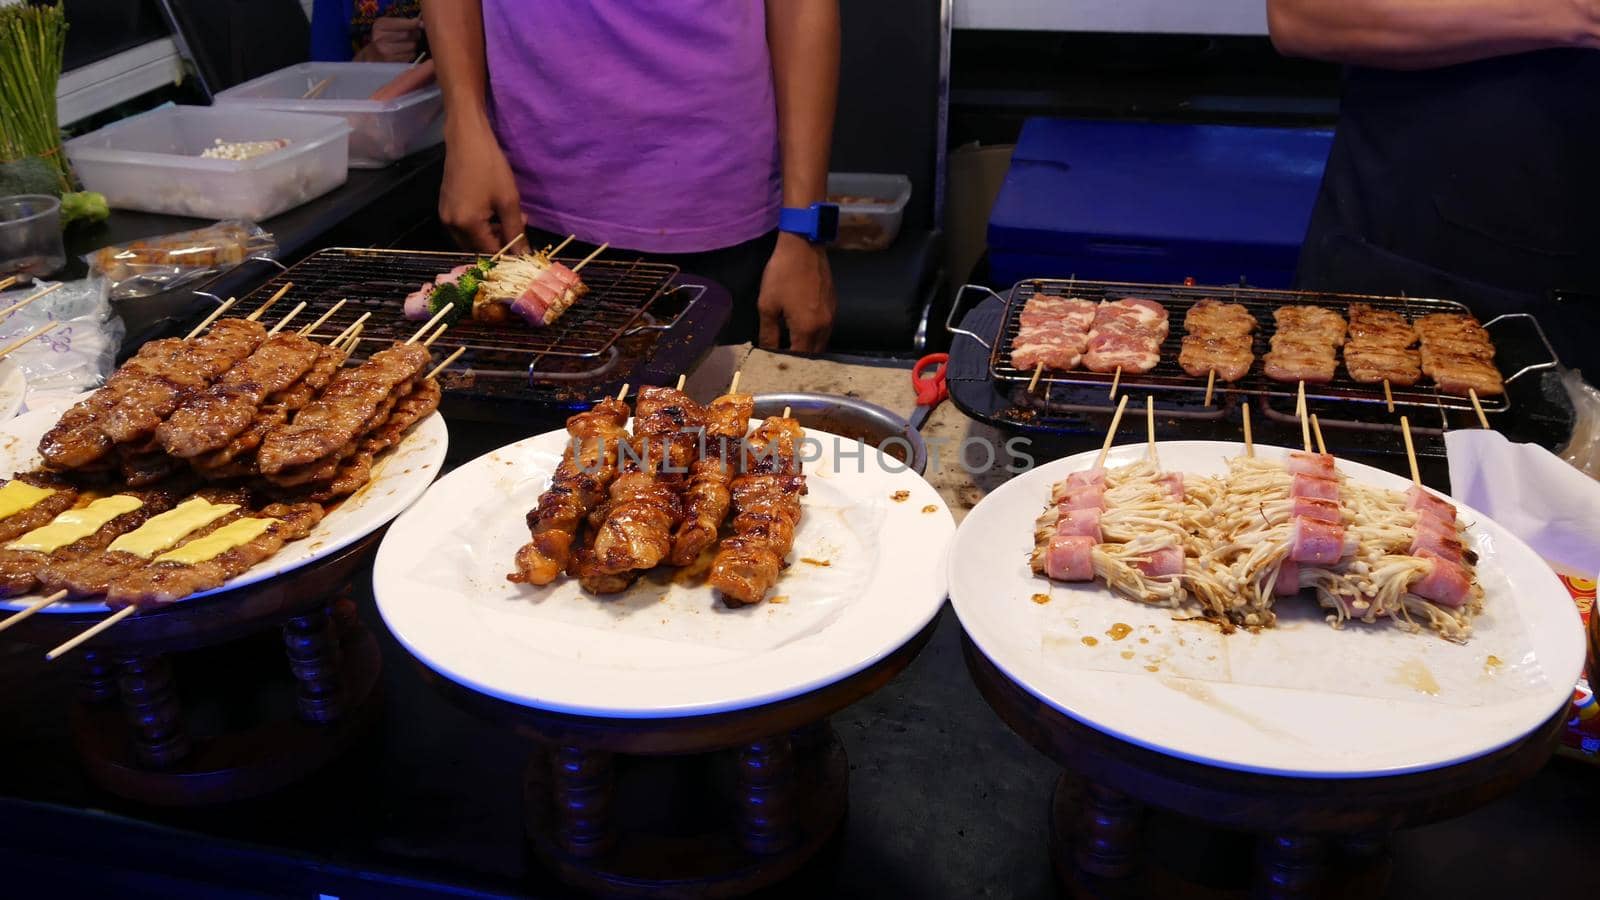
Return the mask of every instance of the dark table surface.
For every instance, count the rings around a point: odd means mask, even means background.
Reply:
[[[345,760],[304,783],[267,798],[196,811],[141,807],[101,792],[88,782],[76,761],[66,720],[76,670],[43,663],[38,649],[0,639],[0,865],[4,896],[229,897],[337,897],[567,896],[534,867],[522,842],[520,778],[530,750],[522,738],[459,710],[436,692],[381,624],[364,578],[356,585],[361,612],[384,646],[383,717],[377,731]],[[959,625],[947,606],[929,648],[888,688],[834,717],[851,757],[851,808],[843,835],[795,879],[769,897],[1055,897],[1047,853],[1047,805],[1058,771],[995,718],[970,682],[961,659]],[[1600,770],[1560,759],[1513,795],[1464,818],[1399,834],[1390,897],[1552,897],[1582,888],[1590,854],[1600,839]],[[403,242],[417,208],[430,209],[440,159],[431,154],[376,173],[356,172],[340,191],[270,222],[289,259],[322,245]],[[175,230],[173,219],[118,214],[101,233],[100,243]],[[1171,838],[1176,823],[1157,818],[1150,833],[1183,865],[1205,873],[1216,861]],[[490,426],[452,423],[452,448],[495,445],[515,436]],[[157,329],[178,311],[151,317],[145,327]],[[1224,835],[1214,847],[1240,844]]]

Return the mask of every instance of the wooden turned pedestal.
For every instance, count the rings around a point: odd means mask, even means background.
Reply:
[[[848,765],[843,745],[825,718],[878,689],[906,667],[932,636],[932,623],[908,643],[870,668],[810,693],[764,706],[721,714],[678,718],[612,719],[567,715],[519,706],[473,692],[424,668],[427,678],[461,706],[512,727],[537,741],[524,780],[526,834],[540,862],[564,883],[601,895],[661,898],[739,897],[787,878],[814,856],[837,830],[847,810]]]
[[[1317,779],[1253,774],[1184,760],[1131,744],[1076,722],[1018,686],[964,638],[965,663],[983,696],[1010,728],[1065,768],[1050,801],[1050,842],[1054,872],[1069,896],[1104,898],[1182,897],[1363,898],[1381,894],[1388,875],[1387,840],[1393,830],[1456,817],[1493,801],[1532,777],[1549,759],[1558,741],[1564,718],[1558,714],[1523,739],[1485,756],[1444,768],[1404,775],[1348,779]],[[1175,863],[1185,857],[1209,857],[1189,870]]]
[[[266,793],[297,781],[336,758],[373,723],[381,657],[376,640],[361,624],[349,594],[352,578],[370,565],[379,537],[374,535],[349,548],[278,577],[211,598],[178,603],[128,618],[54,665],[81,665],[80,691],[71,713],[75,744],[89,776],[103,788],[128,799],[156,805],[195,805],[241,799]],[[250,652],[228,660],[216,674],[233,694],[263,690],[287,671],[293,680],[292,710],[239,725],[235,708],[220,717],[232,727],[196,728],[185,711],[184,694],[194,696],[219,685],[179,685],[174,666],[198,651],[255,640],[275,629],[283,651],[259,666]],[[41,647],[50,647],[85,629],[103,615],[38,615],[20,624],[11,635]]]

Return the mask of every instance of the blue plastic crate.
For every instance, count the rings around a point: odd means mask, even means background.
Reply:
[[[1177,283],[1190,276],[1204,284],[1247,283],[1268,288],[1289,286],[1333,137],[1331,130],[1096,121],[1036,118],[1026,122],[1002,188],[989,218],[988,241],[993,282],[1005,286],[1027,277],[1076,277],[1099,280]]]

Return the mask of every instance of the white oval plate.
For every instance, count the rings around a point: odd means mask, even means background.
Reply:
[[[20,366],[12,359],[0,359],[0,421],[9,420],[16,416],[25,401],[27,385],[26,377]]]
[[[448,433],[443,418],[436,412],[412,428],[397,446],[379,458],[371,483],[333,509],[306,538],[286,545],[281,551],[218,588],[184,598],[188,602],[249,585],[276,576],[337,552],[384,526],[421,496],[442,467],[448,443]],[[0,425],[0,472],[11,474],[36,468],[42,463],[36,449],[39,440],[59,419],[65,404],[32,411]],[[106,611],[105,605],[97,600],[55,603],[42,609],[40,613],[67,614]],[[18,610],[33,598],[25,597],[0,600],[0,609]]]
[[[391,527],[379,550],[373,588],[381,615],[400,642],[431,669],[469,688],[517,704],[574,714],[643,718],[705,714],[753,707],[816,690],[870,666],[910,640],[935,616],[945,596],[944,552],[954,532],[953,516],[928,482],[869,448],[861,461],[833,452],[858,443],[808,429],[825,458],[807,463],[808,491],[790,565],[772,593],[783,600],[730,611],[708,587],[650,575],[616,598],[593,598],[566,577],[543,589],[507,582],[515,551],[528,539],[525,517],[549,482],[569,438],[564,430],[535,436],[484,455],[445,476]]]
[[[1025,690],[1090,727],[1157,751],[1230,769],[1310,777],[1363,777],[1432,769],[1484,755],[1529,733],[1568,703],[1585,658],[1583,631],[1574,605],[1550,568],[1528,546],[1482,515],[1461,506],[1486,592],[1485,609],[1466,644],[1451,644],[1430,631],[1410,634],[1389,623],[1330,628],[1312,600],[1279,601],[1279,628],[1223,635],[1210,623],[1174,621],[1175,610],[1143,605],[1113,594],[1099,583],[1052,583],[1030,572],[1033,521],[1048,504],[1051,484],[1093,464],[1094,451],[1051,462],[1005,483],[967,515],[950,550],[950,594],[961,623],[981,651]],[[1197,474],[1222,474],[1226,458],[1243,454],[1242,444],[1186,440],[1158,445],[1163,468]],[[1403,490],[1410,482],[1372,467],[1340,460],[1340,471],[1359,482]],[[1108,467],[1142,459],[1142,444],[1113,449]],[[1282,457],[1288,450],[1257,445],[1258,457]]]

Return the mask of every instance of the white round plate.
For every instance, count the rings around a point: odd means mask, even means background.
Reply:
[[[281,551],[218,588],[183,598],[187,602],[249,585],[276,576],[341,550],[384,526],[424,493],[442,466],[449,438],[443,418],[436,412],[412,428],[398,445],[379,458],[370,484],[332,509],[306,538],[286,545]],[[32,411],[0,425],[0,472],[11,474],[36,468],[42,463],[36,449],[39,440],[59,418],[65,404]],[[40,613],[67,614],[106,611],[105,605],[97,599],[56,603],[42,609]],[[0,600],[0,610],[14,610],[26,605],[33,597]]]
[[[12,359],[0,359],[0,421],[8,420],[16,416],[24,402],[27,385],[26,377],[20,366]]]
[[[391,527],[379,550],[373,588],[381,615],[400,642],[428,667],[469,688],[517,704],[573,714],[641,718],[704,714],[747,708],[806,693],[866,668],[906,643],[935,616],[945,596],[944,552],[954,532],[953,518],[938,494],[924,479],[853,440],[807,429],[808,442],[823,458],[805,461],[809,489],[788,567],[766,603],[727,609],[708,585],[693,583],[674,569],[656,570],[617,597],[596,598],[565,577],[544,588],[508,583],[516,550],[529,539],[524,517],[547,486],[570,437],[563,430],[532,437],[484,455],[445,476]]]
[[[1033,522],[1049,502],[1051,484],[1093,464],[1094,452],[1053,461],[1005,483],[967,515],[950,550],[950,595],[963,626],[981,651],[1025,690],[1090,727],[1154,750],[1231,769],[1307,777],[1361,777],[1431,769],[1484,755],[1524,736],[1568,704],[1585,657],[1584,638],[1576,608],[1552,571],[1528,546],[1471,508],[1460,507],[1487,599],[1468,642],[1453,644],[1428,631],[1409,633],[1392,624],[1329,626],[1313,600],[1279,600],[1279,627],[1223,635],[1214,624],[1174,620],[1186,613],[1135,603],[1096,583],[1060,584],[1032,574]],[[1242,444],[1184,441],[1159,444],[1159,460],[1168,471],[1222,475],[1226,459],[1243,453]],[[1355,481],[1404,491],[1409,481],[1365,465],[1339,460],[1339,469]],[[1137,462],[1146,452],[1143,444],[1114,449],[1107,466]],[[1258,457],[1282,457],[1288,450],[1257,445]]]

